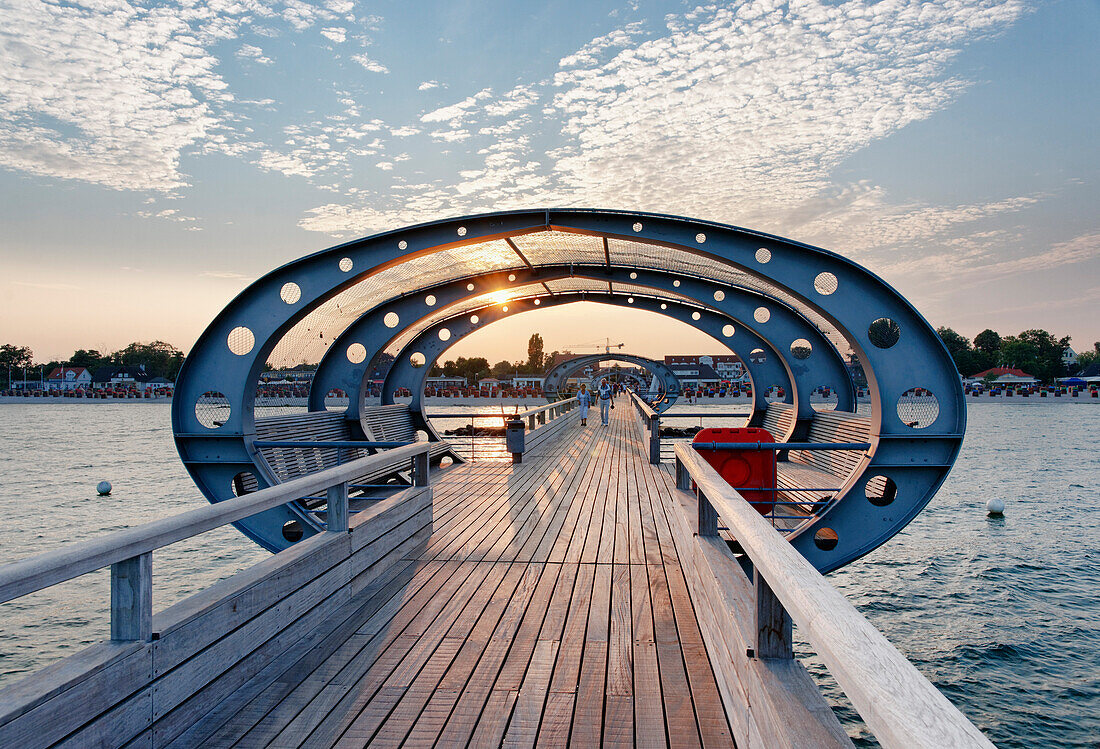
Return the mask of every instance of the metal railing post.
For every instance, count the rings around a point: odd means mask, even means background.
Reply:
[[[111,640],[120,641],[150,641],[152,637],[151,619],[152,603],[152,574],[151,570],[152,552],[146,552],[137,556],[126,559],[111,565],[111,613],[110,630]]]
[[[327,530],[331,532],[347,532],[349,528],[349,516],[348,485],[346,481],[327,488],[327,508],[326,512]]]
[[[753,573],[753,580],[756,602],[754,610],[754,654],[756,658],[793,659],[792,619],[758,570],[754,566]]]

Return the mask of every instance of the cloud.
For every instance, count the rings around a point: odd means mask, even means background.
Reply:
[[[365,69],[370,72],[389,74],[388,68],[381,63],[369,57],[366,53],[356,55],[352,56],[352,60],[360,64]]]
[[[457,142],[469,139],[471,135],[470,131],[459,129],[444,131],[433,131],[429,134],[431,138],[439,141],[450,142]]]
[[[341,44],[345,42],[347,33],[347,29],[342,27],[328,27],[323,29],[320,33],[334,43]]]
[[[270,65],[274,63],[272,59],[264,55],[263,51],[260,47],[248,44],[243,44],[235,54],[239,59],[250,60],[259,64]]]
[[[429,134],[441,143],[462,145],[463,180],[435,180],[406,185],[404,193],[364,191],[342,211],[325,205],[303,217],[302,227],[340,234],[376,220],[369,228],[389,227],[406,220],[532,204],[617,206],[696,216],[776,231],[790,236],[821,238],[827,246],[839,239],[867,253],[893,242],[911,243],[952,226],[1024,209],[1041,196],[1008,196],[985,205],[946,207],[894,204],[880,187],[862,184],[836,188],[831,174],[846,158],[867,146],[943,109],[966,88],[966,82],[950,75],[949,64],[969,42],[1002,32],[1026,11],[1021,0],[941,1],[916,4],[810,0],[792,5],[756,0],[729,7],[706,6],[668,19],[662,32],[636,22],[596,38],[560,60],[558,71],[549,80],[522,82],[502,95],[487,88],[420,115],[420,123],[445,125]],[[531,133],[539,133],[538,151],[531,149]],[[410,211],[410,205],[422,206],[422,215]],[[477,157],[482,169],[466,164]]]
[[[217,123],[219,110],[233,100],[217,70],[218,60],[206,48],[217,40],[232,37],[239,19],[229,16],[210,21],[207,8],[133,5],[117,0],[101,10],[94,5],[23,2],[6,4],[0,42],[0,165],[39,176],[80,180],[118,189],[170,191],[187,184],[178,167],[182,150],[207,140]]]
[[[440,87],[441,84],[435,80],[428,80],[420,83],[418,87],[418,91],[423,91],[432,89]]]

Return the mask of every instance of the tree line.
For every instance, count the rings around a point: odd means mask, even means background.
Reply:
[[[1020,369],[1045,383],[1053,383],[1056,378],[1074,374],[1063,365],[1063,352],[1070,344],[1070,337],[1055,338],[1053,334],[1041,329],[1026,330],[1016,335],[1003,337],[991,329],[984,330],[975,336],[973,342],[950,328],[941,326],[937,331],[951,355],[960,374],[969,377],[993,367],[1011,367]],[[1100,342],[1094,342],[1092,350],[1078,354],[1077,371],[1100,359]]]
[[[491,366],[485,357],[466,358],[461,356],[454,360],[447,360],[442,365],[434,364],[430,371],[430,376],[462,377],[471,383],[483,378],[491,376],[499,379],[509,375],[542,375],[547,365],[560,353],[554,350],[549,356],[544,354],[544,343],[540,334],[534,332],[528,340],[528,355],[526,361],[512,361],[502,360]]]
[[[105,355],[96,350],[78,349],[65,361],[36,362],[31,347],[8,344],[0,345],[0,377],[8,388],[11,380],[23,380],[23,370],[40,370],[45,377],[56,367],[83,367],[92,372],[101,367],[113,365],[143,366],[150,377],[162,377],[174,381],[183,363],[184,353],[171,344],[159,340],[148,343],[134,342],[123,348]]]

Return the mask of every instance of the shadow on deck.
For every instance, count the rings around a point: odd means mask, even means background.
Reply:
[[[649,464],[630,408],[620,403],[608,427],[581,427],[576,417],[527,456],[525,464],[476,463],[457,466],[434,477],[434,530],[429,540],[396,565],[393,576],[366,589],[322,624],[302,652],[284,655],[285,671],[259,690],[241,689],[177,740],[221,746],[440,745],[574,745],[731,746],[730,729],[665,516],[671,486],[668,474]]]

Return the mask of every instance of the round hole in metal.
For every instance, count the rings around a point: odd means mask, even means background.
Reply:
[[[349,361],[354,364],[359,364],[365,361],[367,352],[364,345],[360,343],[353,343],[347,347],[346,355]]]

